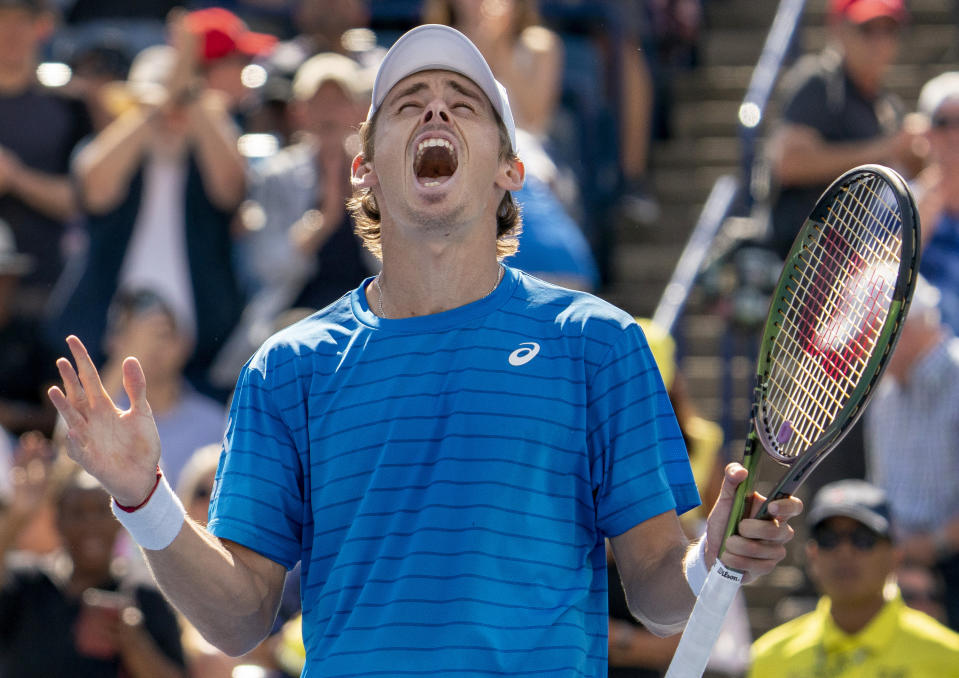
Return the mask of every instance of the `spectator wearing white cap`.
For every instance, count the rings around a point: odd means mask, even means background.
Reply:
[[[243,277],[250,282],[250,298],[240,322],[214,368],[214,378],[223,385],[232,386],[239,370],[260,343],[274,332],[277,316],[292,307],[319,310],[358,284],[377,267],[371,257],[365,256],[345,205],[350,192],[348,167],[357,150],[356,130],[369,104],[371,79],[354,59],[328,51],[309,58],[298,68],[292,86],[292,100],[288,108],[291,128],[295,129],[294,143],[251,168],[247,200],[242,211],[243,235],[237,245]]]
[[[424,24],[396,41],[377,72],[359,154],[352,161],[353,207],[365,244],[382,259],[382,271],[326,308],[268,339],[242,371],[235,391],[206,530],[190,520],[155,468],[161,451],[145,395],[143,370],[133,358],[123,364],[132,410],[120,415],[98,388],[98,376],[77,338],[67,340],[83,380],[66,358],[57,362],[65,383],[49,393],[70,427],[71,456],[100,475],[114,496],[115,512],[141,545],[160,586],[206,637],[232,654],[247,651],[271,629],[287,570],[301,561],[305,675],[602,675],[606,672],[607,616],[605,538],[610,537],[632,610],[659,634],[676,633],[689,616],[701,578],[715,559],[743,467],[730,465],[704,540],[691,549],[676,515],[699,503],[678,425],[641,330],[631,316],[588,294],[553,286],[499,263],[514,247],[519,218],[510,194],[522,185],[525,169],[515,154],[514,124],[505,91],[472,42],[450,27]],[[773,522],[747,518],[725,543],[724,562],[753,578],[770,570],[784,555],[799,499],[772,501]]]
[[[959,333],[959,72],[945,72],[929,80],[920,91],[917,108],[924,121],[928,143],[927,165],[914,183],[922,227],[923,248],[920,271],[927,280],[938,288],[941,294],[940,309],[943,321],[951,328],[953,333]]]
[[[371,78],[353,59],[334,53],[322,53],[309,58],[297,71],[292,86],[291,112],[297,142],[256,167],[248,196],[260,208],[263,220],[249,225],[247,265],[260,285],[272,283],[277,277],[289,278],[293,262],[298,262],[307,272],[289,301],[301,306],[321,308],[360,282],[369,270],[361,260],[359,243],[352,231],[352,224],[346,212],[346,203],[349,193],[349,164],[357,149],[356,131],[369,104]]]

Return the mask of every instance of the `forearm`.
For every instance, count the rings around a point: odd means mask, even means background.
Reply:
[[[104,213],[115,207],[123,198],[133,175],[140,163],[151,134],[151,116],[157,113],[151,109],[135,109],[123,115],[112,123],[81,151],[76,160],[76,172],[79,183],[82,205],[92,213]]]
[[[156,580],[164,594],[209,642],[230,655],[237,656],[255,647],[270,631],[278,608],[279,594],[272,582],[258,575],[235,550],[228,549],[222,542],[188,518],[174,541],[165,549],[143,551]]]
[[[73,217],[77,211],[77,202],[73,186],[66,176],[52,175],[21,165],[18,170],[11,178],[11,190],[22,201],[37,211],[51,218],[64,221]]]
[[[244,197],[246,186],[246,164],[237,147],[237,136],[232,122],[222,102],[215,96],[207,95],[191,105],[190,112],[192,139],[205,186],[212,202],[223,210],[231,210],[237,207]]]
[[[832,181],[838,175],[856,166],[867,163],[887,161],[891,151],[889,138],[879,138],[870,140],[835,143],[826,142],[813,130],[796,129],[787,131],[776,138],[771,145],[770,159],[773,172],[781,186],[798,186]]]
[[[620,573],[630,612],[645,625],[648,630],[659,636],[672,635],[682,630],[693,608],[695,598],[685,576],[684,560],[690,551],[689,543],[682,530],[678,517],[674,511],[668,511],[648,519],[610,540],[617,567]]]
[[[650,631],[656,635],[662,637],[673,635],[683,630],[695,603],[695,598],[684,575],[683,561],[688,549],[686,545],[677,545],[663,553],[662,557],[655,561],[649,561],[640,567],[633,568],[630,578],[623,581],[630,612]]]

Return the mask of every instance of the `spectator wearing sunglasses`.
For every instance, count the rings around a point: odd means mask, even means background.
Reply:
[[[821,594],[816,609],[773,629],[754,642],[749,678],[776,676],[826,676],[833,678],[888,676],[943,678],[959,676],[959,635],[929,616],[905,605],[894,577],[901,553],[894,543],[890,507],[884,491],[864,480],[843,480],[825,485],[814,497],[807,521],[811,537],[805,551],[809,574]]]

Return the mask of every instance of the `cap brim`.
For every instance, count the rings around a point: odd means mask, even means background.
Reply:
[[[241,35],[236,41],[237,51],[250,56],[260,56],[270,53],[278,42],[276,37],[268,34],[252,32],[248,32]]]
[[[844,13],[845,18],[851,22],[857,24],[861,24],[875,19],[884,18],[892,19],[899,23],[904,23],[909,15],[905,9],[899,9],[891,8],[883,3],[876,4],[866,3],[857,3]]]
[[[890,532],[890,522],[882,516],[859,506],[850,505],[848,506],[834,506],[824,507],[820,510],[814,510],[810,512],[808,520],[810,527],[814,528],[826,520],[833,517],[846,517],[856,520],[875,532],[883,536],[888,536]]]

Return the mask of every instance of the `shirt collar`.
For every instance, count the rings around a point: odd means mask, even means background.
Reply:
[[[875,617],[860,632],[848,634],[837,626],[831,615],[831,600],[825,596],[817,604],[816,614],[822,618],[823,627],[822,644],[827,652],[842,652],[860,648],[878,652],[892,642],[896,632],[898,618],[905,605],[897,589],[895,596],[886,602]]]

